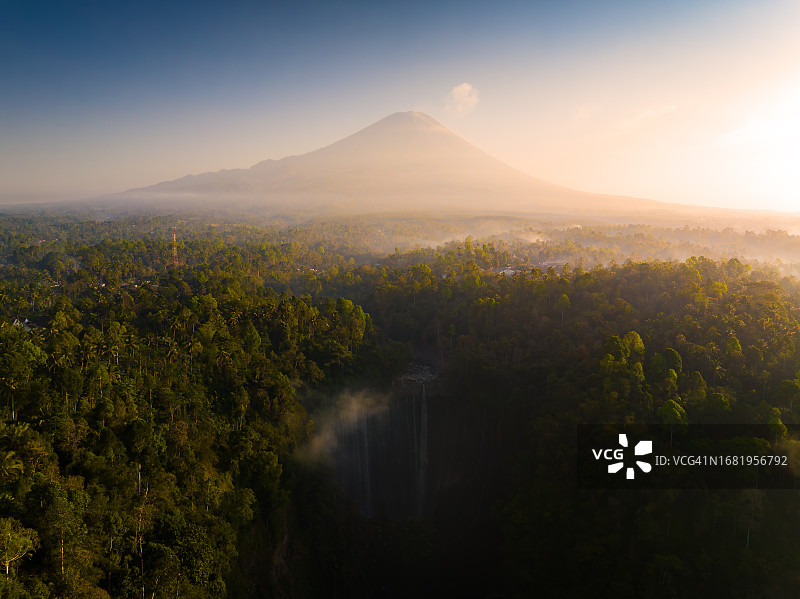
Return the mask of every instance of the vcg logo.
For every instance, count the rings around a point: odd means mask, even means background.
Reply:
[[[595,460],[603,459],[611,463],[608,466],[608,474],[614,474],[625,468],[625,449],[629,447],[627,436],[626,434],[619,434],[619,448],[613,449],[592,449]],[[639,441],[634,448],[634,456],[643,456],[652,454],[652,441]],[[635,464],[642,472],[647,473],[651,472],[652,466],[650,463],[634,459]],[[626,478],[630,480],[635,478],[635,471],[634,467],[630,466],[626,468]]]

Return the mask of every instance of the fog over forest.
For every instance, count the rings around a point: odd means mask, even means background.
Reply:
[[[800,224],[798,177],[800,10],[796,2],[534,2],[230,3],[139,0],[135,3],[0,3],[0,478],[0,599],[291,599],[609,597],[619,598],[793,598],[800,595]]]
[[[754,436],[737,450],[798,456],[789,437],[800,392],[798,236],[774,229],[697,226],[500,215],[373,214],[303,218],[297,215],[262,217],[232,209],[152,215],[28,208],[0,218],[0,330],[2,381],[2,524],[10,540],[3,554],[10,572],[2,588],[12,596],[213,597],[407,596],[411,593],[468,596],[529,596],[534,588],[568,596],[601,590],[624,596],[783,596],[796,588],[797,495],[782,490],[581,490],[576,484],[575,423],[600,423],[615,430],[647,422],[674,429],[702,423],[744,423],[771,427],[767,437]]]

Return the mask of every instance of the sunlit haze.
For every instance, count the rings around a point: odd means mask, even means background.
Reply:
[[[800,211],[800,3],[793,1],[616,1],[512,2],[293,3],[291,7],[253,2],[48,3],[26,0],[1,0],[0,13],[0,201],[55,200],[111,193],[203,172],[248,167],[266,159],[309,152],[332,143],[398,110],[427,113],[464,139],[510,165],[543,180],[581,190],[698,205]]]

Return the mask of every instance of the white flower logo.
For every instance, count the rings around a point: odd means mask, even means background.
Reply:
[[[647,455],[652,453],[652,441],[641,441],[634,447],[634,454],[637,456]],[[624,466],[624,462],[621,461],[608,465],[608,474],[614,474],[620,471]],[[649,463],[637,460],[636,465],[645,473],[649,473],[653,466]],[[619,445],[624,448],[628,448],[628,440],[626,434],[619,434]],[[635,478],[635,469],[629,466],[626,470],[626,478],[630,480]]]

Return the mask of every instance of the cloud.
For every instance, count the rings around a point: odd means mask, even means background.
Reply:
[[[641,111],[634,117],[623,123],[622,128],[623,133],[631,132],[649,121],[653,120],[676,111],[678,107],[675,105],[663,105],[650,107]]]
[[[468,83],[464,82],[454,87],[449,93],[446,99],[446,109],[450,112],[454,113],[458,116],[465,116],[474,110],[479,101],[479,94],[478,90]]]
[[[582,105],[577,109],[573,115],[572,120],[573,123],[582,123],[587,121],[591,119],[598,114],[599,110],[597,106],[591,105]]]
[[[778,143],[785,140],[792,141],[797,139],[797,132],[800,128],[800,120],[795,119],[796,123],[793,129],[790,120],[784,121],[780,119],[758,117],[747,122],[739,128],[729,131],[718,138],[716,144],[722,146],[743,146],[751,148],[755,145],[766,145],[770,143]]]
[[[584,121],[593,117],[597,112],[597,106],[591,106],[584,104],[583,106],[579,106],[572,118],[573,121]]]

